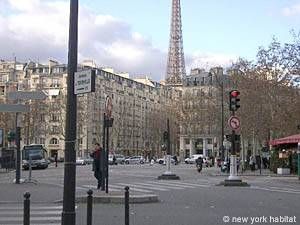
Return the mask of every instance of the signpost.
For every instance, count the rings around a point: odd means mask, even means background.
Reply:
[[[29,105],[15,104],[0,104],[0,112],[15,112],[13,113],[22,112],[29,112],[30,110],[30,109]]]
[[[240,128],[240,122],[239,118],[235,116],[231,116],[228,121],[229,126],[234,130],[236,130]]]
[[[7,93],[7,98],[10,100],[43,100],[47,98],[47,94],[46,94],[42,91],[14,91],[16,92],[11,92]]]
[[[28,105],[16,104],[0,104],[0,112],[12,112],[16,113],[16,141],[15,139],[16,145],[16,177],[15,181],[18,185],[20,182],[20,171],[21,157],[20,152],[21,128],[19,124],[18,123],[18,114],[21,112],[29,112],[30,110],[30,106]],[[16,92],[11,92],[7,93],[7,98],[10,100],[15,100],[19,102],[19,100],[43,100],[47,98],[47,95],[42,91],[14,91]]]
[[[112,101],[110,97],[108,96],[106,97],[105,106],[105,110],[103,122],[103,150],[101,156],[101,169],[102,173],[101,186],[101,190],[104,190],[104,185],[105,187],[105,192],[108,193],[108,164],[109,144],[109,127],[112,127],[113,121],[112,114],[112,110],[113,106],[112,105]]]
[[[96,71],[92,69],[88,70],[87,70],[76,72],[75,71],[74,84],[74,95],[87,93],[91,92],[95,92],[95,73]]]

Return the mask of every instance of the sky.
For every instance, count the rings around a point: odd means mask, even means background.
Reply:
[[[291,28],[299,32],[300,18],[300,0],[181,0],[183,42],[187,74],[189,74],[191,68],[199,67],[208,69],[213,66],[228,66],[240,57],[250,60],[254,60],[259,47],[262,46],[267,47],[271,42],[274,36],[282,43],[292,42]],[[164,79],[166,71],[166,64],[169,41],[171,8],[172,0],[79,0],[79,46],[78,50],[79,62],[88,59],[94,60],[99,67],[111,67],[118,72],[128,72],[131,77],[147,76],[157,81]],[[0,59],[11,60],[16,57],[18,61],[25,62],[31,60],[45,63],[50,59],[57,60],[62,63],[67,63],[69,8],[69,0],[0,0]]]

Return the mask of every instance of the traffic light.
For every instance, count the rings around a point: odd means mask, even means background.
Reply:
[[[10,142],[14,141],[16,137],[15,132],[11,131],[9,131],[7,135],[7,139],[9,143]]]
[[[229,92],[229,107],[230,111],[234,111],[238,110],[239,107],[240,109],[240,97],[239,99],[240,92],[237,90],[233,90]]]
[[[166,144],[168,140],[168,132],[166,131],[164,131],[163,136],[163,140]]]

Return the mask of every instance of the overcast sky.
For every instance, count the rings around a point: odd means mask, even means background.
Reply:
[[[291,38],[290,30],[298,28],[300,24],[300,0],[181,0],[184,48],[187,72],[193,67],[208,67],[217,65],[226,66],[239,57],[254,59],[259,46],[267,46],[271,41],[274,35],[282,42],[289,42]],[[169,38],[171,6],[171,0],[79,0],[80,4],[79,23],[79,61],[86,59],[93,59],[100,66],[112,67],[118,72],[129,72],[133,78],[138,75],[147,75],[158,81],[164,78],[166,69],[166,63]],[[46,63],[48,59],[54,59],[67,64],[69,1],[65,0],[0,0],[0,59],[12,60],[15,55],[19,61],[32,60]]]

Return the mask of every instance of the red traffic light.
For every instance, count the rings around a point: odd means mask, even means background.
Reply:
[[[231,96],[236,98],[237,97],[239,96],[240,92],[236,90],[234,90],[230,92],[230,94]]]

